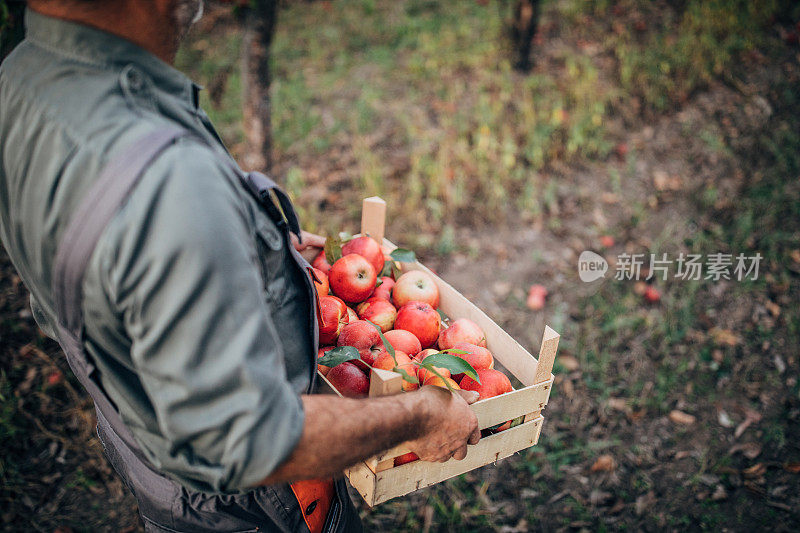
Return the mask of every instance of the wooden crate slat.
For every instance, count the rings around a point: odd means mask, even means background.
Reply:
[[[374,474],[367,467],[359,475],[373,474],[373,490],[368,484],[360,484],[364,489],[356,487],[362,494],[367,493],[366,502],[373,506],[388,500],[440,482],[510,456],[520,450],[535,445],[538,441],[543,421],[542,416],[521,425],[483,439],[477,445],[469,447],[467,457],[461,461],[451,460],[444,463],[431,463],[417,461]],[[351,484],[355,485],[351,478]]]
[[[524,388],[486,400],[479,401],[470,406],[477,416],[479,427],[484,429],[527,414],[542,409],[547,403],[552,385],[552,380],[538,385]],[[404,443],[375,456],[375,462],[382,462],[387,459],[397,457],[410,451]]]

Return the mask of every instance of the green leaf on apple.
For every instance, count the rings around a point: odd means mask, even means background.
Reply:
[[[428,355],[423,361],[419,363],[420,367],[428,369],[435,373],[432,369],[434,367],[440,367],[448,369],[454,374],[458,374],[463,373],[479,383],[480,381],[476,371],[466,360],[450,353],[440,352],[439,353]]]
[[[449,316],[440,309],[438,307],[436,310],[440,316],[442,322],[446,324],[448,324],[450,320]]]
[[[455,392],[455,390],[449,382],[435,367],[431,366],[430,367],[420,363],[417,363],[418,367],[423,368],[431,372],[435,375],[440,378],[445,385],[451,392]]]
[[[392,357],[395,363],[395,367],[397,364],[395,354],[395,350],[394,348],[385,337],[380,327],[371,321],[369,320],[365,320],[371,325],[376,328],[384,346],[386,350]]]
[[[381,277],[386,276],[391,277],[393,274],[393,269],[394,261],[389,260],[385,261],[384,266],[378,277],[380,278]]]
[[[438,353],[442,353],[456,355],[464,355],[470,353],[470,352],[464,350],[452,348],[448,349],[442,350]]]
[[[376,288],[380,286],[383,282],[381,278],[379,276],[376,281],[376,285],[375,286]]]
[[[397,248],[390,253],[393,260],[404,263],[412,263],[417,261],[416,256],[414,252],[410,250],[401,248]]]
[[[324,250],[326,259],[329,264],[333,265],[336,261],[342,257],[342,248],[343,240],[339,237],[328,236],[325,241]]]
[[[355,347],[349,346],[340,346],[327,351],[322,357],[318,359],[318,364],[320,364],[332,368],[344,362],[356,359],[361,359],[358,351]]]
[[[398,262],[393,260],[394,261],[390,261],[391,269],[391,276],[395,279],[399,279],[399,278],[402,274],[402,272],[399,266],[398,267]]]
[[[401,374],[404,380],[411,383],[417,384],[420,382],[416,376],[412,376],[404,369],[396,366],[392,371]]]

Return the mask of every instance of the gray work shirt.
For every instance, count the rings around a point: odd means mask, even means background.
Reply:
[[[35,318],[52,337],[55,321],[50,275],[58,242],[76,207],[107,162],[137,138],[170,125],[183,127],[206,141],[185,140],[167,149],[148,169],[133,193],[101,237],[85,276],[83,309],[86,327],[86,349],[100,371],[102,385],[153,466],[190,488],[205,491],[239,491],[259,483],[290,455],[301,435],[304,419],[300,397],[310,385],[314,361],[310,302],[300,270],[292,261],[281,232],[240,184],[225,149],[198,102],[198,87],[178,71],[130,42],[95,29],[27,11],[27,37],[0,67],[0,238],[32,295]]]

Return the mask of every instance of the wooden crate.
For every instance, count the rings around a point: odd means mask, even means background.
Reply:
[[[429,274],[435,280],[440,292],[440,309],[453,320],[466,317],[478,324],[485,332],[488,348],[498,362],[523,384],[523,388],[492,398],[478,401],[471,406],[477,417],[480,428],[485,429],[515,418],[525,417],[520,425],[484,438],[477,445],[469,446],[466,458],[460,461],[452,459],[444,463],[417,461],[394,467],[394,458],[411,451],[402,444],[349,468],[345,474],[370,507],[497,461],[536,444],[543,424],[542,410],[547,403],[553,382],[552,370],[560,335],[545,325],[538,361],[483,312],[452,287],[419,262],[402,264],[402,271],[421,270]],[[364,199],[362,215],[362,234],[368,234],[392,250],[397,247],[384,238],[386,204],[378,197]],[[402,377],[394,372],[372,369],[369,397],[401,393]],[[319,374],[322,392],[339,394],[325,378]]]

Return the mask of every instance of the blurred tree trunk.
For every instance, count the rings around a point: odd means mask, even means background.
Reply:
[[[0,61],[2,61],[24,37],[24,27],[23,18],[25,5],[24,2],[14,1],[0,0]]]
[[[519,70],[525,72],[529,71],[532,65],[531,56],[532,43],[536,33],[540,16],[540,0],[518,0],[514,10],[514,19],[512,23],[512,38],[514,49],[514,67]]]
[[[243,109],[243,117],[247,147],[243,159],[243,166],[248,170],[268,171],[272,165],[271,147],[271,119],[269,51],[276,23],[278,0],[252,0],[242,12],[245,29],[242,63],[244,100]]]

